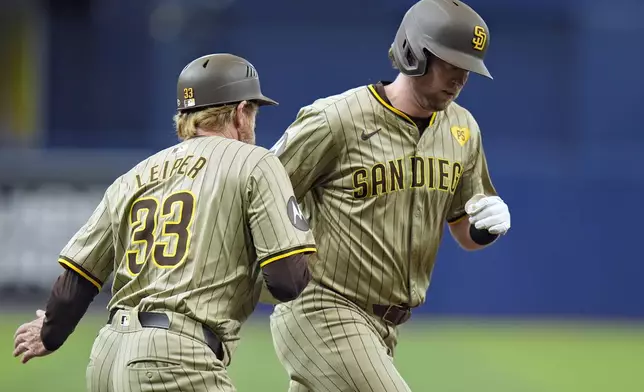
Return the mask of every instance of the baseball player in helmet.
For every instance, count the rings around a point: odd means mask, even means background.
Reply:
[[[206,119],[206,122],[215,121],[225,124],[233,124],[234,127],[225,128],[224,132],[233,133],[228,135],[247,143],[255,144],[255,116],[258,106],[269,105],[277,105],[278,103],[262,94],[258,76],[254,67],[245,59],[229,54],[216,54],[202,57],[191,62],[182,71],[177,82],[177,103],[178,113],[175,117],[175,126],[180,140],[184,140],[197,134],[197,129],[201,119]]]
[[[257,106],[277,104],[262,94],[256,69],[247,61],[231,54],[213,54],[196,59],[185,67],[179,77],[175,123],[180,142],[144,160],[119,178],[110,186],[88,222],[71,239],[61,252],[58,261],[65,270],[55,283],[45,312],[39,311],[37,319],[20,327],[16,334],[14,356],[23,355],[23,362],[55,351],[64,343],[110,275],[114,274],[108,320],[95,339],[86,373],[88,391],[236,391],[226,371],[238,342],[240,328],[255,307],[260,294],[260,281],[275,301],[287,301],[296,298],[311,279],[306,255],[316,251],[314,238],[300,212],[288,177],[280,161],[266,149],[252,145]]]
[[[340,94],[320,99],[302,108],[295,120],[272,149],[284,164],[294,187],[296,197],[310,217],[309,221],[318,244],[318,252],[311,256],[312,281],[296,300],[276,306],[271,316],[271,329],[278,358],[290,375],[290,392],[319,391],[410,391],[393,363],[399,325],[409,320],[413,309],[424,303],[445,223],[455,239],[466,251],[486,248],[509,230],[511,221],[508,207],[497,194],[489,175],[479,127],[471,113],[455,101],[471,72],[492,77],[483,61],[490,42],[490,32],[484,20],[471,8],[459,0],[421,0],[406,12],[391,48],[390,56],[399,73],[393,82],[385,81],[351,89]]]

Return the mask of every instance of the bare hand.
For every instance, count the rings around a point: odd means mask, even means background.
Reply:
[[[14,336],[14,349],[13,356],[17,357],[24,354],[21,361],[24,364],[28,362],[32,358],[45,356],[52,353],[46,349],[41,339],[41,332],[45,316],[45,311],[41,310],[36,311],[37,318],[30,322],[21,325],[17,330]]]

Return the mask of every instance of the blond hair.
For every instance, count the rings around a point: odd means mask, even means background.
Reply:
[[[235,122],[237,103],[228,105],[207,108],[195,111],[183,112],[175,114],[173,118],[175,131],[178,138],[183,141],[196,136],[198,128],[214,132],[221,131]],[[254,114],[257,109],[257,104],[252,102],[246,102],[247,104],[244,108],[244,113],[249,116],[251,122],[254,122]]]
[[[393,68],[394,69],[398,70],[398,68],[395,61],[393,52],[393,48],[391,46],[388,51],[388,57],[390,61]]]

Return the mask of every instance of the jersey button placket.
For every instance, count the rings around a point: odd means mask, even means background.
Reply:
[[[415,141],[419,141],[419,132],[417,128],[417,127],[413,126],[415,127],[410,127],[409,130],[410,134],[417,140]]]
[[[423,189],[415,189],[415,195],[413,203],[413,212],[411,236],[411,246],[410,259],[411,263],[409,267],[409,275],[410,279],[409,286],[409,297],[410,303],[415,303],[417,300],[416,279],[415,272],[418,271],[419,255],[419,251],[421,244],[420,234],[424,225],[422,202],[423,198]],[[415,156],[421,156],[423,150],[420,147],[419,133],[417,128],[413,127],[410,131],[412,135],[417,139],[417,144],[414,153]]]
[[[420,207],[416,206],[413,213],[411,236],[412,236],[411,243],[411,255],[409,269],[409,302],[413,304],[416,300],[417,294],[416,289],[416,271],[418,271],[419,256],[420,238],[420,234],[422,231],[423,221]],[[415,203],[418,203],[418,196]]]

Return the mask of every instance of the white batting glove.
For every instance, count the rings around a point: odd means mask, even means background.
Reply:
[[[465,206],[465,211],[469,216],[469,220],[470,224],[474,225],[476,229],[483,230],[487,230],[491,234],[504,234],[511,228],[511,219],[508,207],[500,197],[496,196],[486,196],[481,194],[477,194],[468,201]]]

